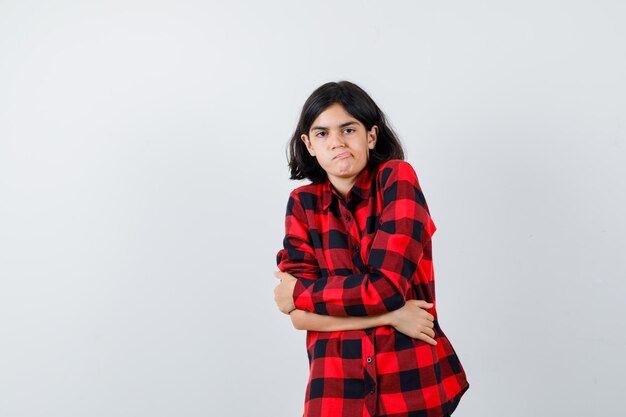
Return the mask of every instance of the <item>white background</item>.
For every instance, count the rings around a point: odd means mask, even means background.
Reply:
[[[305,182],[288,181],[286,146],[306,97],[321,83],[346,79],[361,85],[385,111],[407,150],[407,160],[415,167],[438,230],[433,241],[439,319],[466,369],[470,386],[454,416],[624,416],[626,277],[626,192],[626,4],[621,1],[315,1],[210,2],[202,1],[4,1],[0,1],[0,417],[224,416],[301,416],[308,368],[304,338],[277,309],[273,299],[275,256],[282,244],[285,210],[289,191]]]

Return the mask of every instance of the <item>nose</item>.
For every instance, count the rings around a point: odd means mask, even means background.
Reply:
[[[331,147],[331,149],[334,149],[338,147],[343,147],[344,145],[344,140],[341,134],[342,133],[333,132],[335,133],[329,133],[329,142],[328,142]]]

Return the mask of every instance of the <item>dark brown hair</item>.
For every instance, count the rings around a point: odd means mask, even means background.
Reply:
[[[309,129],[316,118],[327,108],[333,104],[338,103],[342,105],[346,111],[362,123],[368,131],[375,125],[379,127],[375,149],[370,151],[368,163],[374,166],[392,159],[404,159],[404,152],[401,144],[395,133],[389,125],[384,114],[368,94],[358,86],[348,81],[326,83],[317,88],[304,103],[297,126],[288,145],[288,161],[291,175],[290,179],[298,180],[307,178],[314,183],[326,181],[327,175],[315,157],[310,155],[301,139],[302,134],[309,134]]]

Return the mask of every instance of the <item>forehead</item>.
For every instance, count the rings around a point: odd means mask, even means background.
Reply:
[[[340,103],[334,103],[328,107],[321,113],[317,117],[313,122],[311,126],[311,130],[318,129],[326,129],[344,126],[349,123],[356,125],[363,125],[356,118],[349,113],[347,111]]]

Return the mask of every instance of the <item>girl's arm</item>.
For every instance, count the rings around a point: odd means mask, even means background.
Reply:
[[[364,329],[386,325],[390,325],[390,320],[389,313],[371,316],[349,317],[344,317],[328,316],[310,312],[303,310],[295,309],[289,313],[294,327],[299,330],[326,331],[326,332],[335,331],[343,331]]]
[[[396,310],[378,315],[342,317],[321,315],[303,310],[295,309],[289,313],[293,324],[295,328],[301,330],[324,331],[328,332],[333,331],[359,330],[386,325],[390,325],[400,332],[410,337],[422,340],[433,345],[437,343],[434,339],[434,316],[425,310],[434,306],[422,300],[407,300],[404,306]]]

